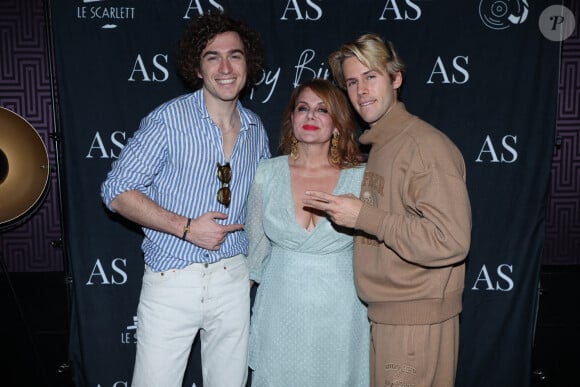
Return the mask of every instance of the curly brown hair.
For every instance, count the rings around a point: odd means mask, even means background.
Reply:
[[[178,44],[177,53],[177,66],[179,73],[188,87],[195,91],[203,86],[203,80],[197,76],[200,70],[201,54],[207,45],[216,35],[227,32],[234,32],[238,34],[244,46],[247,69],[247,78],[246,87],[251,87],[258,79],[263,66],[264,56],[263,46],[258,34],[249,28],[247,24],[228,16],[221,12],[214,12],[201,15],[190,22]]]
[[[309,89],[322,99],[327,106],[329,114],[332,119],[333,123],[339,132],[338,143],[337,147],[339,158],[338,164],[332,161],[330,155],[330,148],[328,158],[331,164],[341,169],[353,167],[361,163],[360,149],[356,140],[356,125],[353,112],[346,96],[343,91],[336,86],[330,81],[322,79],[315,79],[302,83],[293,90],[289,102],[283,115],[281,127],[281,132],[279,150],[281,154],[290,154],[292,143],[294,137],[291,116],[292,113],[296,107],[296,103],[299,96],[305,89]]]

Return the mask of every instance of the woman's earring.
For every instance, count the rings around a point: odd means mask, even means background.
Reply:
[[[338,147],[338,143],[339,135],[338,133],[334,133],[331,139],[330,154],[330,160],[332,164],[337,165],[340,163],[340,157]]]
[[[291,141],[290,150],[290,156],[295,160],[299,159],[299,152],[298,145],[298,141],[294,136]]]

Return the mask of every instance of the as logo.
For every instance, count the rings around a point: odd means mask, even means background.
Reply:
[[[496,271],[490,273],[486,265],[483,265],[471,289],[472,290],[502,291],[507,292],[512,290],[514,286],[513,280],[510,276],[513,272],[513,265],[502,264],[497,266]]]
[[[470,74],[467,69],[469,58],[468,56],[455,56],[447,66],[441,57],[437,57],[436,61],[429,77],[426,83],[431,84],[438,82],[444,84],[464,84],[468,82]]]
[[[168,62],[168,56],[164,54],[157,54],[152,57],[149,62],[145,62],[140,54],[138,54],[129,76],[128,81],[139,81],[148,82],[152,81],[157,82],[165,82],[169,77],[169,72],[165,66]]]
[[[281,17],[280,20],[288,20],[288,15],[295,20],[318,20],[322,18],[323,12],[322,8],[318,5],[312,0],[306,0],[300,5],[298,0],[288,0],[288,1]]]
[[[102,285],[122,285],[126,283],[128,278],[127,274],[124,268],[126,268],[126,259],[118,258],[112,260],[110,267],[104,267],[99,258],[97,260],[89,276],[89,278],[85,285],[93,285],[97,284]]]
[[[91,158],[96,157],[108,159],[109,158],[118,158],[118,155],[124,147],[124,143],[126,140],[126,133],[122,131],[116,131],[112,132],[108,139],[107,138],[103,139],[99,131],[97,131],[89,148],[89,150],[85,158]]]
[[[517,136],[511,135],[503,136],[501,140],[501,149],[497,149],[498,145],[494,145],[491,136],[488,135],[485,140],[475,162],[506,163],[512,163],[516,161],[518,157],[518,152],[514,147],[517,142]]]
[[[200,16],[204,14],[204,8],[203,8],[200,0],[190,0],[189,4],[186,10],[184,17],[184,19],[191,19],[190,11],[197,11],[197,14]],[[223,6],[216,1],[212,0],[210,0],[206,2],[212,7],[220,11],[224,10]],[[208,9],[211,7],[207,7]]]
[[[421,18],[422,12],[421,8],[414,2],[410,0],[387,0],[380,16],[378,20],[408,20],[415,21]]]

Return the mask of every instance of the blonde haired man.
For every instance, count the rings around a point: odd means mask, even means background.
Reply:
[[[370,354],[371,362],[371,386],[424,386],[445,387],[454,386],[457,362],[459,335],[459,315],[461,311],[466,259],[471,241],[471,209],[465,181],[466,175],[464,160],[459,150],[447,136],[419,118],[408,113],[398,98],[398,90],[402,86],[404,66],[393,45],[375,34],[366,34],[340,47],[328,60],[336,82],[345,89],[354,108],[370,127],[360,136],[360,143],[372,145],[359,199],[351,196],[336,196],[321,192],[307,192],[306,206],[325,211],[335,224],[357,229],[354,253],[354,270],[358,294],[368,305],[368,312],[372,325]]]

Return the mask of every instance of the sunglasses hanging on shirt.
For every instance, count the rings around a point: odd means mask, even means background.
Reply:
[[[230,207],[229,206],[231,198],[231,192],[229,186],[231,179],[231,168],[229,163],[225,163],[224,165],[220,165],[218,162],[217,167],[217,176],[221,184],[221,188],[217,191],[217,201],[226,207]]]

